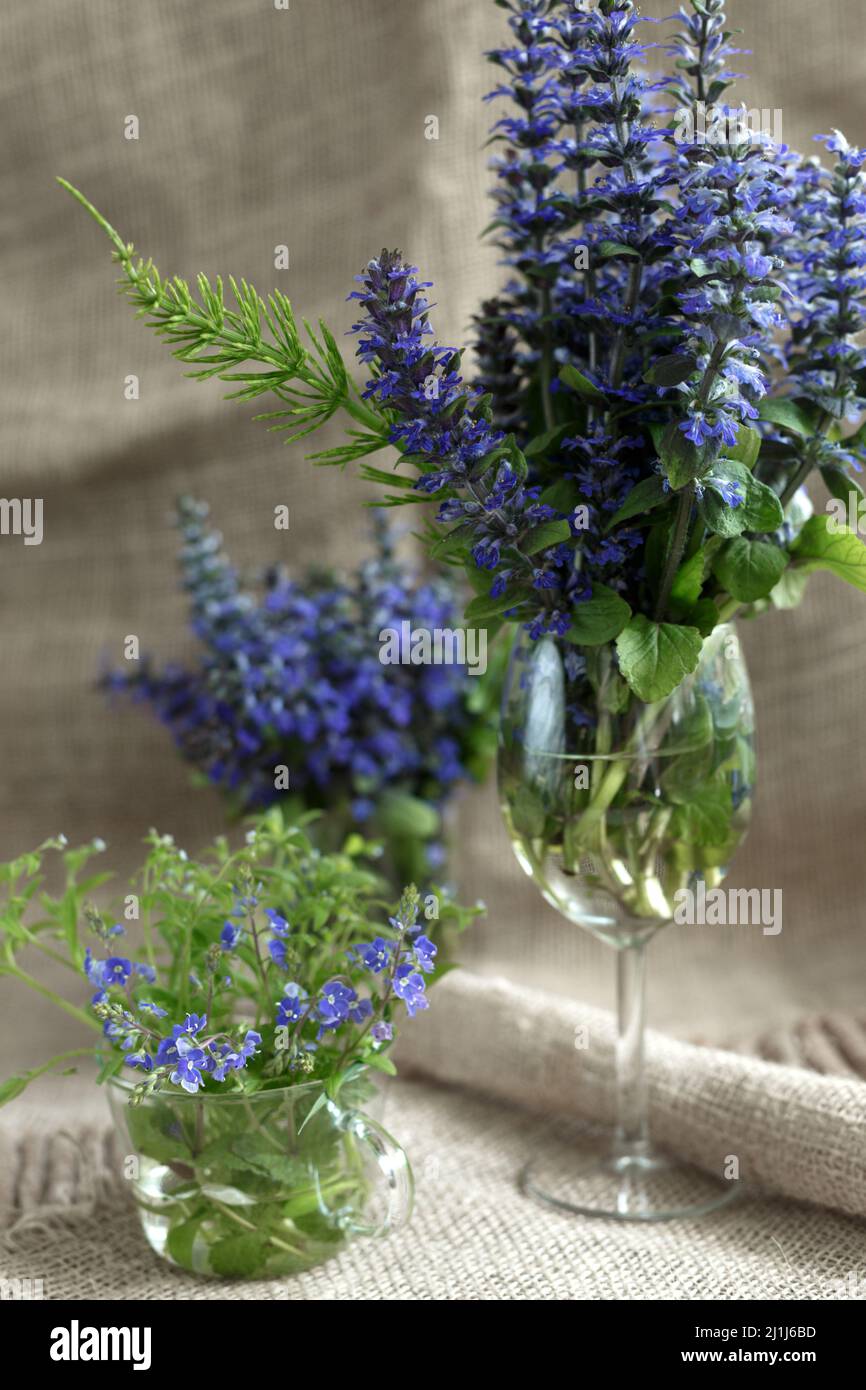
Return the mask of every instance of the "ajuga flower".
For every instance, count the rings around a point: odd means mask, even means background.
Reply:
[[[365,478],[391,485],[389,506],[431,499],[438,510],[427,537],[436,554],[465,567],[476,591],[467,619],[495,628],[504,620],[522,623],[534,639],[556,633],[577,646],[615,642],[629,651],[624,674],[634,693],[672,690],[699,658],[703,637],[740,608],[770,601],[786,569],[829,568],[863,587],[866,550],[850,536],[844,564],[829,562],[826,516],[805,520],[801,485],[817,466],[837,499],[850,496],[862,449],[860,420],[866,405],[866,364],[856,336],[863,325],[866,197],[862,152],[838,133],[824,139],[836,165],[831,173],[759,130],[730,98],[742,50],[734,47],[723,0],[686,0],[667,29],[651,27],[632,0],[496,0],[509,31],[488,54],[499,76],[491,93],[494,215],[490,230],[503,260],[503,285],[474,315],[477,375],[462,366],[460,352],[436,343],[429,320],[428,283],[394,250],[369,261],[361,277],[363,316],[354,327],[367,380],[361,402],[341,375],[329,339],[317,344],[323,362],[343,383],[332,398],[353,420],[346,445],[313,457],[337,464],[394,444],[410,475],[360,465]],[[182,341],[186,355],[207,344],[184,286],[179,308],[149,265],[137,264],[123,240],[107,227],[135,302],[146,279],[158,330]],[[310,411],[316,426],[322,389],[293,337],[297,381],[312,382]],[[287,364],[278,345],[269,349],[283,399]],[[204,281],[202,317],[212,335],[210,286]],[[272,311],[276,328],[290,311],[280,299]],[[677,652],[659,678],[661,649]],[[804,586],[784,584],[783,604]],[[258,339],[247,356],[262,360]]]
[[[247,809],[269,804],[287,796],[276,770],[289,768],[289,792],[310,806],[340,808],[374,831],[383,795],[399,791],[442,807],[449,793],[481,768],[489,731],[489,714],[470,695],[474,681],[460,664],[381,663],[382,632],[450,631],[458,625],[455,587],[443,578],[425,581],[396,560],[386,527],[376,527],[376,555],[351,578],[317,570],[295,580],[268,569],[256,584],[244,585],[224,553],[220,535],[208,523],[206,506],[185,498],[179,505],[184,585],[190,599],[192,628],[204,651],[199,665],[158,669],[146,658],[135,671],[111,674],[105,687],[150,704],[169,729],[184,757]],[[435,854],[435,833],[428,844]]]

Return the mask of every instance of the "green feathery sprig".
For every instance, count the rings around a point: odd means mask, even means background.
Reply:
[[[279,398],[284,408],[255,416],[292,442],[313,433],[341,409],[363,428],[348,430],[349,442],[311,456],[316,463],[342,465],[388,446],[390,423],[386,415],[365,404],[349,374],[332,333],[320,319],[317,334],[306,320],[301,320],[313,350],[302,343],[291,302],[277,289],[264,299],[250,283],[230,277],[228,283],[237,308],[226,306],[222,279],[218,276],[213,284],[203,273],[197,277],[198,299],[182,277],[163,278],[151,259],[143,260],[81,192],[62,177],[57,181],[78,201],[109,237],[114,249],[112,258],[121,266],[120,290],[157,334],[167,340],[175,357],[196,367],[187,374],[198,381],[216,377],[235,386],[226,399],[251,400],[270,392]],[[250,364],[259,364],[262,370],[250,370]]]

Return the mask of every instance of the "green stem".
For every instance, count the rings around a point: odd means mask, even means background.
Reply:
[[[727,623],[732,619],[742,606],[742,602],[731,597],[722,595],[724,601],[719,605],[718,623]]]
[[[786,485],[780,497],[781,504],[784,510],[799,489],[807,480],[815,465],[820,445],[828,429],[833,417],[826,410],[822,415],[816,427],[816,434],[809,440],[798,468]]]
[[[86,1056],[92,1058],[94,1054],[92,1047],[72,1049],[56,1055],[46,1062],[28,1070],[27,1076],[29,1082],[44,1074],[60,1063],[72,1058]]]
[[[641,742],[658,721],[665,707],[665,702],[661,701],[654,704],[646,705],[623,751],[623,756],[613,760],[597,788],[591,796],[590,802],[575,826],[573,836],[574,844],[582,844],[588,833],[596,829],[626,780],[634,755],[640,751]]]
[[[540,385],[542,401],[542,408],[545,430],[550,431],[555,427],[555,422],[551,392],[552,378],[552,335],[551,314],[552,308],[550,290],[545,284],[541,294],[543,324],[543,344],[540,365]]]
[[[102,1025],[98,1020],[87,1014],[84,1010],[62,998],[49,988],[23,970],[17,964],[8,967],[6,972],[16,978],[75,1019],[102,1034]]]
[[[680,494],[674,529],[655,612],[655,622],[663,622],[670,595],[673,581],[680,564],[685,547],[695,491],[695,482],[689,482]]]
[[[257,1234],[263,1234],[258,1226],[242,1217],[229,1206],[212,1197],[208,1193],[208,1201],[225,1216],[247,1231]],[[276,1236],[272,1233],[268,1233],[265,1238],[266,1243],[292,1255],[303,1257],[303,1251]]]
[[[611,361],[610,384],[614,389],[620,386],[624,369],[628,330],[627,325],[622,325],[618,331]],[[641,286],[643,265],[641,261],[632,262],[629,274],[629,280],[624,309],[625,313],[631,318],[635,310]]]

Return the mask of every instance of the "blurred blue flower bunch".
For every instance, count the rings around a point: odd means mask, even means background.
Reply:
[[[444,630],[456,627],[454,586],[442,576],[425,581],[397,561],[381,514],[375,524],[375,555],[348,579],[323,569],[294,579],[272,568],[247,587],[224,553],[221,535],[209,525],[207,505],[185,497],[178,505],[183,583],[190,597],[192,629],[204,650],[199,664],[157,666],[144,658],[132,672],[114,671],[103,680],[107,689],[149,704],[169,730],[184,758],[230,795],[239,811],[282,802],[290,813],[314,808],[334,812],[342,834],[353,824],[403,850],[403,859],[423,845],[423,860],[400,864],[400,869],[437,871],[444,859],[441,811],[459,783],[484,775],[493,748],[496,693],[490,675],[469,679],[465,666],[453,664],[383,664],[380,660],[382,630]]]

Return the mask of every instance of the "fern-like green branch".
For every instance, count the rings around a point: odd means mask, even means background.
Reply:
[[[320,319],[317,334],[306,320],[301,320],[312,350],[302,342],[290,300],[276,289],[265,300],[248,282],[230,277],[229,286],[236,308],[227,307],[221,277],[212,282],[202,273],[197,278],[197,298],[182,277],[163,278],[151,260],[143,260],[81,192],[63,178],[57,180],[105,231],[113,247],[113,258],[123,270],[118,287],[148,325],[169,343],[174,356],[195,368],[187,374],[200,381],[215,377],[234,386],[227,399],[251,400],[271,392],[283,403],[283,408],[255,416],[294,441],[312,433],[342,409],[362,428],[348,430],[348,443],[311,456],[316,463],[343,465],[388,446],[390,423],[386,415],[365,403],[349,374],[332,333]]]

